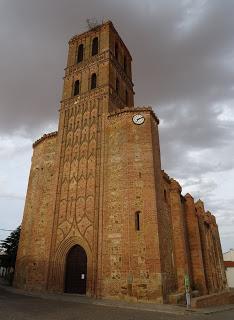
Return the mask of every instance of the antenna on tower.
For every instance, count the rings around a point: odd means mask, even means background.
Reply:
[[[90,19],[86,19],[86,22],[89,29],[90,30],[94,28],[95,28],[100,24],[96,18],[92,18]]]

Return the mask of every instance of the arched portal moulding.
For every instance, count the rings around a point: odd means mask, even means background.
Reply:
[[[70,237],[64,240],[59,246],[55,255],[52,268],[50,283],[49,287],[49,291],[58,292],[64,292],[65,278],[65,269],[66,257],[68,252],[74,245],[78,245],[82,247],[85,251],[87,256],[87,281],[86,285],[87,289],[86,291],[86,295],[91,296],[92,294],[92,286],[94,277],[93,273],[92,262],[92,254],[89,246],[87,241],[83,238],[75,236],[77,237]]]

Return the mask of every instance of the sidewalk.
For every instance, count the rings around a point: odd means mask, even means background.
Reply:
[[[210,308],[200,309],[191,309],[187,310],[184,306],[164,304],[164,305],[159,304],[147,303],[136,303],[117,300],[101,299],[97,299],[89,297],[76,294],[65,294],[67,293],[59,294],[45,293],[33,292],[29,292],[18,289],[11,287],[4,282],[4,280],[0,278],[0,286],[9,292],[16,294],[33,297],[36,297],[44,299],[51,300],[89,304],[111,307],[147,311],[163,313],[180,315],[184,315],[189,313],[206,314],[210,314],[234,309],[234,305],[219,306]]]

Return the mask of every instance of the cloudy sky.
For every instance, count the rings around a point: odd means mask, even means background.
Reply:
[[[0,186],[0,228],[13,229],[21,223],[32,151],[31,146],[34,140],[43,134],[57,129],[58,111],[67,52],[67,42],[74,35],[86,31],[86,18],[95,18],[99,21],[111,19],[133,56],[133,80],[135,84],[135,105],[152,105],[161,120],[160,130],[162,165],[169,175],[176,178],[183,187],[183,193],[191,192],[196,200],[200,198],[204,200],[206,209],[212,211],[216,216],[218,222],[224,251],[234,247],[234,213],[233,209],[234,193],[234,22],[234,1],[230,0],[104,0],[0,0]],[[0,231],[0,239],[6,238],[7,232]]]

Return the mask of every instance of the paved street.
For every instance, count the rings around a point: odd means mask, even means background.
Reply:
[[[224,311],[207,315],[194,313],[189,313],[184,315],[180,314],[173,314],[154,311],[127,309],[126,306],[121,307],[106,306],[94,304],[91,299],[89,304],[88,302],[82,303],[71,301],[62,301],[64,300],[56,301],[55,299],[41,298],[33,296],[28,296],[8,291],[5,287],[0,287],[0,320],[38,320],[36,319],[44,320],[78,320],[82,319],[87,320],[95,319],[96,320],[137,320],[166,319],[164,320],[182,319],[186,320],[189,319],[194,320],[199,319],[216,320],[221,319],[230,320],[234,320],[234,310]]]

